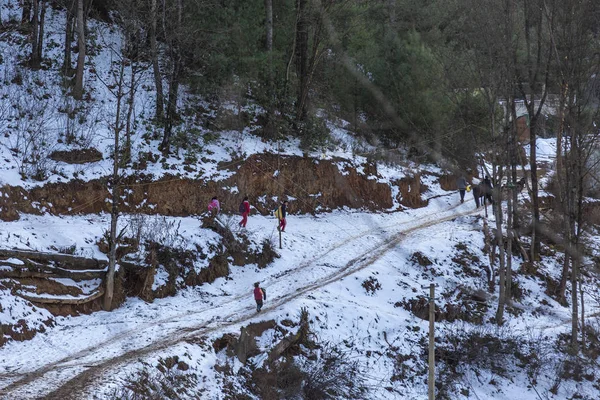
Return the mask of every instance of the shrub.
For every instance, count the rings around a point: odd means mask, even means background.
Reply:
[[[297,130],[300,137],[300,149],[307,151],[313,151],[322,149],[326,146],[330,138],[329,131],[323,119],[309,116],[305,122],[298,124]]]
[[[269,238],[265,238],[262,242],[262,246],[261,251],[256,253],[256,258],[257,264],[259,268],[264,268],[273,262],[275,258],[278,258],[279,256],[275,249],[273,242]]]
[[[189,372],[189,366],[184,362],[179,360],[177,356],[160,359],[155,368],[148,364],[138,371],[133,376],[126,379],[122,387],[114,390],[108,397],[115,400],[177,400],[187,398],[200,398],[201,395],[196,387],[198,379],[196,374]]]
[[[443,342],[436,346],[436,360],[440,360],[437,366],[439,376],[436,382],[440,399],[456,399],[455,392],[469,383],[462,381],[467,371],[478,371],[485,370],[496,375],[509,378],[511,370],[516,366],[526,374],[531,385],[536,385],[539,376],[550,374],[559,369],[558,360],[553,357],[554,351],[552,343],[546,338],[531,330],[525,335],[513,333],[507,330],[493,330],[489,328],[480,327],[470,330],[459,330],[451,332],[444,337]],[[423,339],[423,359],[427,358],[427,342]]]
[[[365,385],[364,374],[358,361],[352,359],[350,354],[339,347],[328,344],[324,344],[314,355],[315,359],[305,358],[300,362],[300,370],[303,371],[304,379],[302,386],[302,395],[304,399],[321,400],[342,398],[349,399],[359,399],[366,398],[367,391]]]
[[[368,295],[374,295],[376,291],[380,290],[382,287],[378,280],[374,277],[372,276],[362,282],[362,286],[366,291]]]

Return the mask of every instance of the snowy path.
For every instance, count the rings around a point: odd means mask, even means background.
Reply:
[[[73,348],[63,349],[66,356],[59,359],[48,359],[41,348],[20,346],[20,350],[28,353],[19,358],[28,361],[19,365],[5,365],[5,373],[0,373],[0,395],[13,399],[26,399],[40,396],[61,399],[85,397],[83,392],[105,376],[108,371],[126,365],[152,353],[162,350],[207,334],[216,333],[253,320],[257,317],[252,305],[240,308],[239,304],[247,304],[248,293],[245,289],[235,295],[216,298],[213,304],[198,308],[192,307],[183,312],[164,318],[149,318],[145,323],[136,323],[133,328],[122,330],[115,328],[114,333],[105,339],[92,344],[85,342],[83,348],[78,348],[75,340]],[[316,256],[274,276],[265,284],[280,288],[281,293],[270,293],[270,299],[260,316],[276,310],[289,301],[301,297],[314,290],[340,280],[372,264],[400,243],[404,237],[412,232],[451,220],[457,217],[476,213],[482,210],[473,210],[472,205],[452,206],[444,211],[388,226],[377,226],[345,239],[329,247]],[[359,239],[380,230],[385,234],[370,237],[373,247],[361,249],[359,255],[349,260],[348,246],[356,246]],[[95,326],[67,326],[61,330],[73,330],[73,335],[80,336]],[[57,338],[56,343],[50,342],[47,346],[55,346],[62,341]],[[120,321],[112,321],[113,326],[118,326]]]

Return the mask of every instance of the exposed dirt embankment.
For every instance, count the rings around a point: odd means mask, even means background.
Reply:
[[[119,209],[124,212],[138,212],[176,216],[194,215],[203,212],[212,196],[219,196],[223,210],[236,213],[242,197],[248,195],[252,204],[262,213],[268,213],[275,205],[275,199],[291,199],[290,212],[311,213],[346,206],[353,208],[366,208],[372,210],[388,209],[393,206],[390,186],[385,183],[380,183],[375,165],[363,164],[364,173],[358,173],[355,168],[344,165],[342,160],[319,160],[294,156],[279,156],[268,154],[252,156],[243,162],[229,167],[235,173],[224,181],[206,181],[167,176],[154,181],[151,176],[130,177],[120,182],[123,202]],[[66,183],[53,183],[27,191],[21,187],[7,186],[0,187],[0,219],[7,221],[19,219],[18,213],[67,215],[93,213],[109,210],[110,202],[109,184],[105,178],[85,182],[77,180]]]

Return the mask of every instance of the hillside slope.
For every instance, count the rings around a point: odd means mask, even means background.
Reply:
[[[481,208],[476,209],[471,194],[462,205],[455,190],[454,176],[441,167],[409,160],[403,152],[382,152],[347,129],[349,124],[323,112],[320,117],[328,131],[328,141],[316,151],[301,150],[299,138],[286,137],[274,142],[260,136],[261,107],[229,101],[209,102],[184,92],[180,127],[188,134],[167,156],[158,151],[161,127],[151,123],[153,88],[148,64],[143,67],[140,96],[133,106],[131,160],[120,169],[121,203],[119,228],[123,233],[120,262],[122,304],[108,313],[98,307],[48,310],[22,296],[47,295],[39,282],[13,276],[15,270],[35,273],[15,258],[0,259],[0,398],[13,399],[213,398],[226,399],[314,398],[306,388],[320,388],[334,398],[425,399],[427,391],[427,297],[429,283],[436,283],[436,344],[438,399],[598,399],[600,376],[596,363],[600,350],[598,281],[593,269],[583,278],[588,348],[586,354],[568,354],[570,310],[546,294],[558,281],[562,266],[560,247],[544,243],[542,261],[534,266],[515,255],[513,293],[503,327],[494,321],[497,298],[497,262],[491,261],[490,228],[496,221]],[[61,9],[47,9],[47,66],[33,71],[23,63],[29,50],[25,33],[9,26],[0,35],[0,99],[0,236],[3,248],[68,254],[105,261],[111,204],[110,194],[115,106],[109,82],[114,78],[113,51],[121,46],[121,38],[108,23],[89,21],[93,50],[86,65],[86,99],[75,106],[60,80],[60,42],[66,14]],[[66,293],[53,294],[57,300],[93,291],[79,280],[45,277]],[[290,200],[290,213],[280,249],[273,209],[281,200]],[[239,228],[238,204],[245,195],[250,196],[252,211],[247,229]],[[222,199],[222,212],[215,223],[205,216],[206,203],[213,195]],[[252,295],[254,281],[268,289],[264,309],[257,315]],[[540,140],[540,155],[551,166],[552,140]],[[66,140],[67,126],[76,136]],[[97,288],[102,286],[102,279],[91,279]]]

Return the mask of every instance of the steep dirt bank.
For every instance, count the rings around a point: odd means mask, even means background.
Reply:
[[[156,180],[147,175],[126,178],[121,182],[123,203],[120,211],[175,216],[187,216],[201,213],[212,196],[219,195],[223,210],[236,213],[242,197],[246,194],[260,213],[267,213],[276,206],[276,199],[286,198],[291,200],[290,209],[292,213],[311,213],[333,209],[343,206],[373,210],[387,209],[393,206],[390,185],[379,182],[376,165],[366,164],[362,166],[364,173],[357,172],[355,168],[345,165],[343,160],[319,160],[294,156],[280,156],[269,154],[252,155],[243,162],[220,166],[224,170],[234,172],[232,176],[222,181],[207,181],[169,176]],[[29,190],[7,185],[0,188],[0,219],[7,221],[19,219],[19,213],[66,215],[93,213],[110,210],[110,196],[107,178],[88,181],[75,180],[65,183],[54,183]]]

